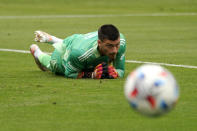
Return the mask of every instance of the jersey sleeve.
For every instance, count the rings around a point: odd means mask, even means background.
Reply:
[[[81,52],[78,50],[72,50],[70,53],[68,58],[67,59],[67,63],[66,61],[64,66],[65,68],[65,77],[70,78],[77,78],[77,77],[80,71],[81,72],[84,68],[85,63],[80,61],[78,58],[80,56]]]
[[[123,36],[121,36],[122,38],[120,40],[120,47],[118,53],[114,62],[113,63],[113,64],[115,68],[118,73],[118,74],[121,79],[124,75],[125,71],[125,54],[126,46],[126,42]]]

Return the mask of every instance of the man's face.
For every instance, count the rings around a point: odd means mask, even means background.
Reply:
[[[120,46],[120,38],[118,38],[118,39],[114,41],[106,39],[104,41],[98,40],[99,51],[101,54],[102,55],[107,56],[111,59],[109,60],[112,61],[116,58],[116,55]]]

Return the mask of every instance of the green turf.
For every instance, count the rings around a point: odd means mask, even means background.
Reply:
[[[82,130],[87,131],[98,130],[100,131],[119,130],[134,130],[138,131],[143,130],[156,131],[160,130],[164,131],[171,130],[184,131],[188,130],[193,131],[197,130],[197,87],[196,81],[197,77],[197,70],[177,67],[166,67],[175,75],[180,87],[180,98],[176,107],[173,111],[159,118],[150,118],[142,116],[133,111],[125,99],[123,93],[123,88],[125,79],[129,72],[141,64],[126,63],[126,74],[123,79],[113,80],[80,80],[68,79],[54,75],[48,72],[41,72],[36,66],[31,55],[11,52],[0,52],[0,131],[49,131]],[[38,30],[43,30],[59,37],[63,38],[74,33],[85,33],[96,30],[101,25],[107,23],[115,24],[126,37],[127,43],[126,60],[132,60],[147,61],[189,65],[197,66],[197,16],[140,16],[120,17],[91,18],[44,18],[37,19],[33,18],[7,19],[0,17],[0,48],[28,50],[33,41],[33,31]],[[0,16],[22,16],[80,14],[127,14],[164,13],[197,12],[197,2],[194,0],[165,0],[167,1],[147,0],[108,0],[108,2],[101,0],[97,1],[67,0],[46,1],[42,0],[31,0],[27,1],[23,0],[0,0]],[[54,49],[48,45],[43,44],[39,46],[45,51],[51,51]]]

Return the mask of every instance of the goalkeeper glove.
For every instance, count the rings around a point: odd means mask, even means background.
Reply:
[[[114,79],[118,78],[118,74],[113,66],[109,65],[111,66],[109,66],[105,63],[104,62],[96,66],[93,72],[83,72],[79,73],[78,78],[86,78],[101,79]]]
[[[100,64],[96,66],[93,72],[81,72],[78,74],[78,78],[87,78],[100,79],[104,79],[109,77],[108,72],[108,65],[107,64],[103,62],[103,63]]]
[[[117,73],[115,68],[111,65],[107,67],[109,68],[108,69],[109,79],[114,79],[118,78],[118,73]]]
[[[100,64],[96,66],[94,72],[92,74],[92,78],[97,79],[103,79],[108,78],[109,74],[108,76],[108,65],[107,64],[103,62],[103,63]]]

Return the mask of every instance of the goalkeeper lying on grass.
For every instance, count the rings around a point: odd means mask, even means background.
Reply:
[[[70,36],[63,40],[51,35],[41,31],[35,31],[35,41],[38,42],[48,43],[54,46],[55,49],[51,56],[41,51],[39,47],[35,44],[31,44],[30,50],[39,68],[44,71],[48,70],[53,72],[58,75],[63,75],[68,78],[83,78],[106,79],[115,79],[119,77],[123,77],[124,73],[125,55],[124,56],[126,45],[124,36],[121,34],[115,26],[110,24],[106,24],[101,26],[98,31],[85,34],[75,34]]]

